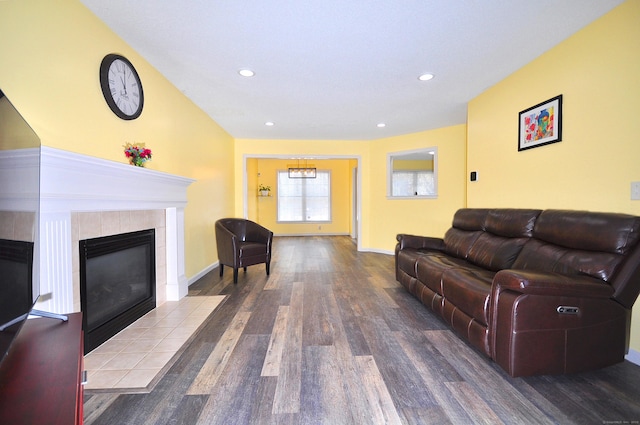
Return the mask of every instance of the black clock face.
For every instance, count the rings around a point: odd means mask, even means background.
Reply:
[[[142,111],[144,99],[142,86],[139,76],[130,61],[120,55],[114,54],[108,54],[103,60],[100,67],[100,82],[103,94],[107,103],[113,112],[119,117],[126,120],[131,120],[139,117]]]

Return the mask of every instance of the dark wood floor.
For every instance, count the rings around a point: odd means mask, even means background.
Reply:
[[[358,253],[349,237],[284,237],[275,239],[271,276],[267,278],[263,265],[250,267],[246,274],[240,271],[238,285],[233,285],[230,270],[221,280],[216,269],[191,286],[189,296],[228,294],[227,299],[212,315],[153,390],[147,394],[86,394],[85,399],[85,424],[378,424],[386,423],[409,424],[581,424],[640,423],[640,366],[627,362],[600,370],[576,375],[510,378],[499,367],[458,338],[445,324],[395,282],[393,256],[373,253]]]

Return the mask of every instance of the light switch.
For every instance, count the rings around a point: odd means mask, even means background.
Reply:
[[[632,182],[631,185],[631,200],[640,200],[640,182]]]

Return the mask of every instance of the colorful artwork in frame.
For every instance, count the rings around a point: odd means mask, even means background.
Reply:
[[[519,117],[518,151],[529,149],[562,141],[562,94],[520,112]]]

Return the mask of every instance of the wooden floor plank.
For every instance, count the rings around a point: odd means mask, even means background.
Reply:
[[[425,387],[430,389],[440,409],[431,411],[430,415],[439,414],[437,418],[431,416],[430,421],[437,423],[449,423],[457,424],[472,423],[472,419],[468,415],[466,410],[451,393],[447,384],[453,382],[458,382],[462,379],[454,372],[448,371],[450,366],[447,361],[430,347],[426,341],[422,341],[417,338],[408,338],[402,331],[395,334],[398,341],[421,377]],[[415,414],[415,411],[410,411],[410,414]],[[421,416],[423,412],[418,412]]]
[[[316,281],[309,281],[316,278],[313,274],[305,281],[303,301],[304,305],[303,320],[303,346],[320,345],[332,345],[334,340],[334,330],[331,324],[326,303],[329,297],[331,290],[331,286],[324,284],[320,284]]]
[[[186,393],[189,395],[209,394],[222,373],[238,341],[251,314],[250,312],[239,312],[231,323],[228,329],[224,334],[220,341],[216,346],[204,365],[202,367],[195,380]]]
[[[209,425],[248,424],[251,420],[252,415],[262,416],[262,409],[267,413],[271,411],[270,406],[257,405],[257,400],[261,399],[262,395],[259,391],[260,387],[256,383],[260,382],[260,374],[269,339],[268,335],[258,335],[244,334],[238,341],[229,361],[210,390],[210,396],[195,424]]]
[[[288,325],[289,315],[289,306],[279,306],[276,318],[271,335],[267,352],[263,366],[261,376],[271,376],[275,377],[279,376],[282,357],[286,341],[286,333]]]
[[[354,423],[344,386],[340,384],[343,378],[338,365],[338,358],[335,347],[323,345],[303,347],[300,407],[300,418],[302,423]]]
[[[300,405],[302,362],[303,298],[304,297],[303,290],[304,287],[302,282],[294,282],[291,298],[289,312],[290,316],[287,325],[285,339],[285,348],[283,351],[272,411],[275,414],[294,414],[299,413]]]
[[[444,384],[449,390],[458,403],[468,414],[474,424],[498,425],[504,423],[487,404],[475,390],[465,382],[446,382]]]
[[[401,421],[390,394],[375,362],[373,356],[361,356],[356,358],[356,362],[362,378],[367,397],[369,407],[373,417],[372,418],[374,423],[395,424],[401,424]]]
[[[360,319],[360,325],[371,349],[381,374],[385,381],[396,406],[414,408],[435,406],[436,402],[429,389],[424,386],[417,371],[396,339],[393,333],[380,318]]]
[[[174,409],[171,417],[166,421],[166,425],[195,424],[209,398],[209,395],[185,395],[182,399],[179,405]]]

